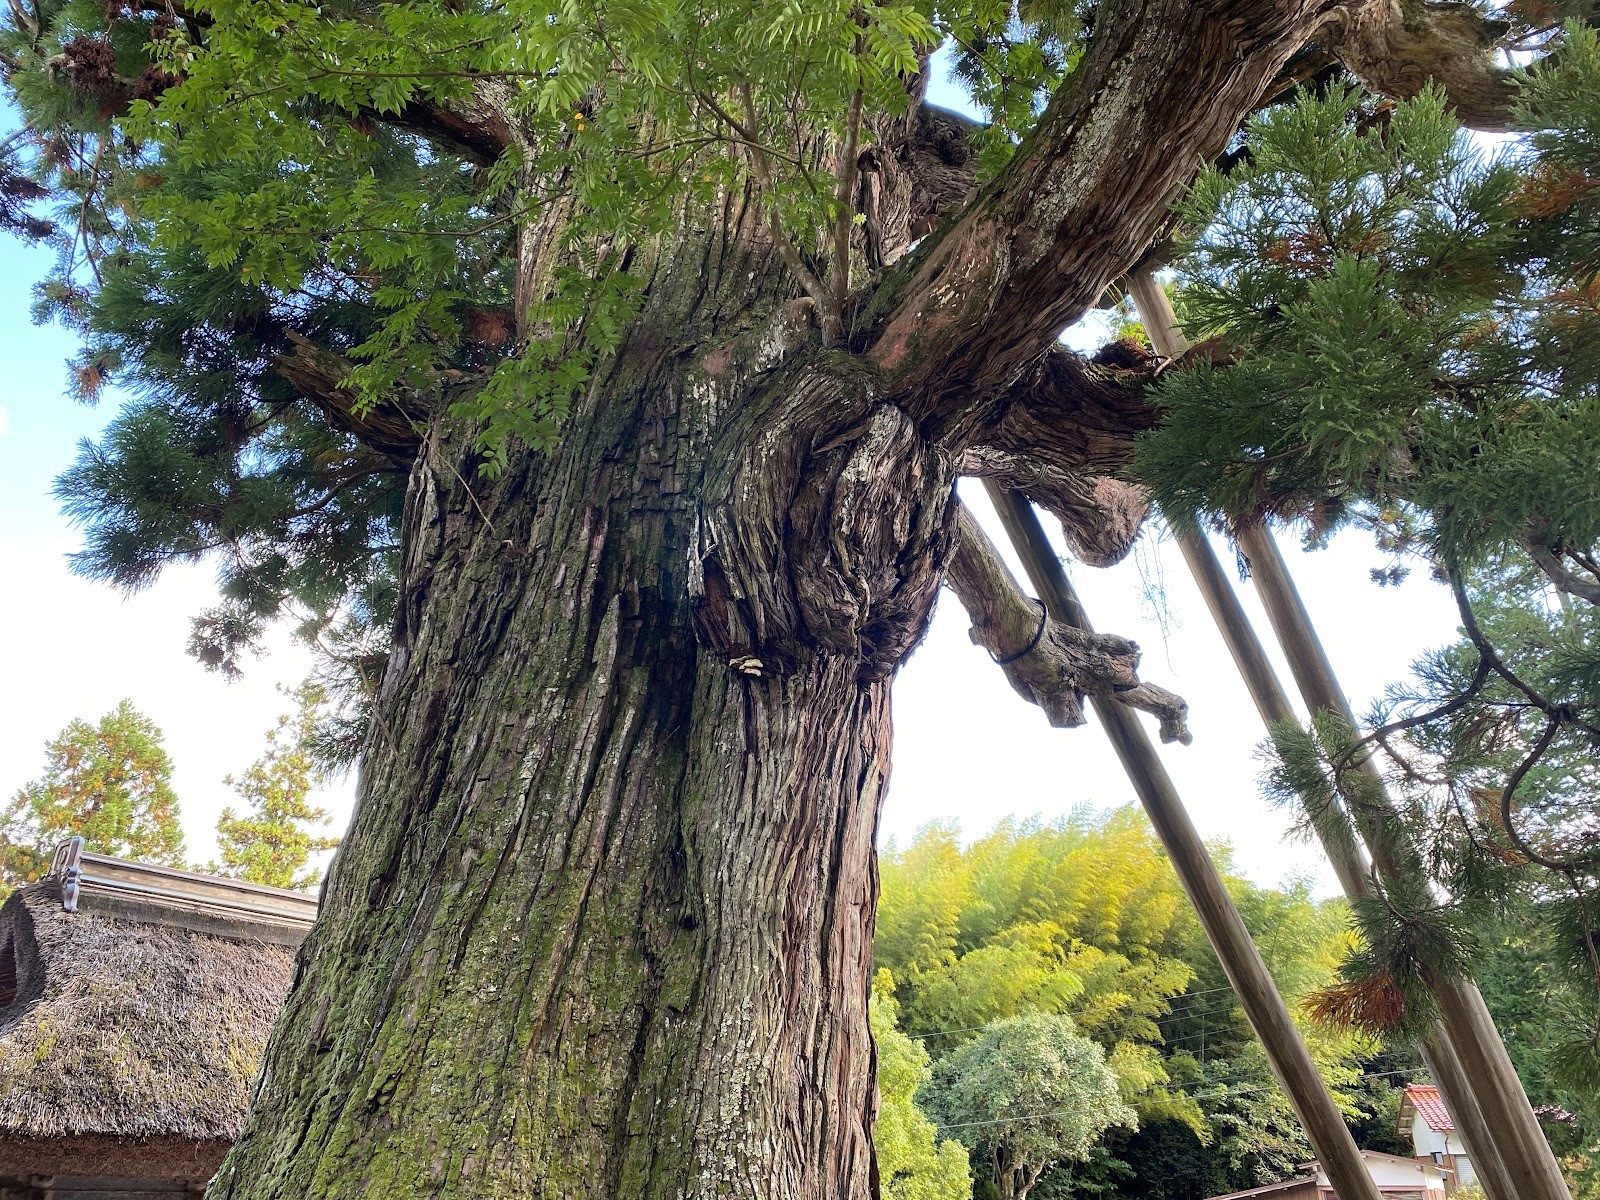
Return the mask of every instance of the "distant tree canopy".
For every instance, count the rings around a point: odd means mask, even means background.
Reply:
[[[1048,1168],[1086,1159],[1104,1132],[1115,1125],[1136,1127],[1138,1117],[1121,1099],[1117,1075],[1107,1066],[1101,1046],[1077,1034],[1069,1016],[1036,1012],[993,1022],[978,1036],[941,1058],[921,1094],[942,1128],[985,1155],[1001,1200],[1025,1200]]]
[[[993,833],[963,848],[952,827],[929,826],[906,848],[890,847],[884,856],[876,948],[877,962],[893,971],[909,1032],[975,1027],[1029,1010],[1072,1012],[1082,1032],[1113,1046],[1120,1040],[1153,1039],[1167,999],[1184,991],[1192,973],[1188,965],[1165,950],[1186,900],[1142,817],[1124,809],[1102,823],[1075,820],[1051,827],[1003,821]]]
[[[186,865],[176,797],[171,786],[172,766],[155,723],[125,700],[94,724],[76,719],[47,745],[44,776],[19,790],[0,815],[0,884],[9,890],[42,874],[56,845],[72,835],[83,836],[87,850],[175,867]]]
[[[275,728],[268,732],[266,751],[240,775],[225,778],[247,807],[241,812],[224,807],[216,825],[221,865],[214,865],[215,872],[274,887],[304,889],[315,886],[321,872],[305,870],[312,855],[338,846],[339,838],[312,832],[329,821],[328,812],[309,803],[308,796],[320,778],[315,756],[324,692],[308,683],[291,693],[297,709],[281,717]]]
[[[1595,970],[1581,946],[1582,927],[1574,918],[1571,899],[1523,880],[1505,899],[1497,918],[1483,933],[1477,979],[1552,1146],[1562,1156],[1577,1200],[1600,1200],[1600,1078],[1590,1046],[1595,1018]]]
[[[1202,1196],[1278,1181],[1312,1154],[1151,829],[1136,809],[1054,822],[1002,821],[992,833],[964,846],[950,826],[930,825],[905,847],[890,846],[882,857],[882,892],[874,961],[891,972],[905,1031],[921,1040],[938,1062],[1000,1020],[1040,1012],[1071,1016],[1078,1034],[1098,1043],[1139,1128],[1111,1128],[1081,1163],[1044,1173],[1037,1194],[1160,1198],[1171,1188],[1194,1186]],[[1308,885],[1266,890],[1230,875],[1229,887],[1283,993],[1295,1005],[1336,980],[1339,966],[1358,944],[1344,902],[1315,900]],[[1301,1026],[1322,1072],[1352,1120],[1375,1112],[1392,1089],[1416,1077],[1414,1059],[1388,1059],[1377,1038],[1305,1022]]]

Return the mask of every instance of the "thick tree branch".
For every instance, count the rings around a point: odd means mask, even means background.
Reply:
[[[1104,16],[1086,60],[1068,79],[1009,165],[929,251],[915,257],[870,353],[917,415],[941,416],[1006,386],[1050,348],[1059,332],[1093,306],[1106,286],[1139,260],[1199,162],[1220,155],[1239,122],[1335,7],[1332,0],[1227,0],[1199,5],[1188,0],[1151,0],[1120,5]]]
[[[1132,342],[1118,342],[1089,359],[1056,344],[1003,390],[961,411],[954,422],[928,430],[957,453],[980,447],[1009,455],[1025,455],[1063,471],[1079,475],[1113,475],[1130,463],[1136,435],[1159,424],[1160,413],[1149,397],[1149,389],[1163,362]]]
[[[1143,710],[1159,718],[1162,741],[1190,742],[1184,701],[1166,690],[1138,679],[1136,672],[1140,651],[1135,643],[1114,635],[1092,634],[1044,617],[1038,602],[1026,596],[969,510],[958,505],[956,546],[945,577],[973,621],[971,639],[1003,663],[1002,669],[1018,694],[1041,707],[1052,726],[1064,727],[1084,724],[1083,697],[1090,693],[1110,696],[1127,706]]]
[[[1049,511],[1060,523],[1067,542],[1075,557],[1091,567],[1110,567],[1129,553],[1151,508],[1145,488],[1107,476],[1089,476],[1067,472],[1034,458],[981,448],[968,452],[960,462],[961,473],[968,477],[995,479]]]
[[[1470,4],[1408,0],[1371,0],[1343,8],[1321,38],[1342,64],[1370,90],[1399,100],[1416,96],[1430,80],[1442,88],[1458,118],[1469,127],[1489,131],[1508,130],[1515,91],[1512,72],[1495,62],[1495,43],[1506,27]]]
[[[393,115],[372,114],[375,119],[387,120],[398,127],[417,133],[431,141],[445,143],[479,166],[490,166],[514,143],[515,134],[500,93],[509,91],[502,82],[480,83],[469,100],[448,105],[424,100],[412,100]]]
[[[426,408],[419,402],[416,406],[379,404],[358,412],[355,395],[341,386],[354,365],[340,355],[318,346],[294,330],[285,330],[285,335],[295,349],[289,354],[279,356],[273,365],[277,373],[322,410],[334,426],[351,434],[372,449],[401,464],[410,464],[422,443],[422,434],[417,423],[426,416]]]
[[[1506,78],[1488,57],[1494,27],[1465,5],[1424,4],[1419,0],[1216,0],[1147,0],[1116,6],[1104,16],[1085,62],[1068,78],[1012,161],[934,245],[908,263],[906,279],[886,290],[872,356],[915,416],[939,421],[1003,388],[1050,349],[1060,331],[1088,311],[1110,283],[1135,265],[1161,231],[1171,204],[1202,162],[1219,157],[1243,118],[1288,79],[1317,68],[1321,56],[1305,53],[1313,43],[1327,47],[1368,85],[1388,95],[1413,95],[1431,75],[1445,87],[1462,120],[1485,127],[1503,126],[1508,97]]]
[[[1571,569],[1559,541],[1552,538],[1548,522],[1541,520],[1533,523],[1518,540],[1536,565],[1560,592],[1586,601],[1591,604],[1600,605],[1600,582],[1592,574],[1587,578]]]
[[[872,271],[896,265],[914,242],[938,229],[940,220],[964,207],[976,190],[977,154],[969,139],[977,124],[961,115],[918,100],[908,114],[871,119],[872,143],[859,155],[855,207],[865,220],[857,236],[865,263]]]
[[[1050,511],[1059,520],[1074,555],[1091,566],[1110,566],[1130,550],[1150,507],[1142,489],[1113,477],[1130,461],[1135,435],[1155,424],[1159,414],[1146,395],[1159,361],[1132,343],[1117,343],[1091,361],[1058,346],[991,404],[976,408],[949,439],[962,447],[958,467],[964,476],[997,479]]]

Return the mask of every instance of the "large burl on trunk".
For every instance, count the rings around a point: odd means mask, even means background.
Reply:
[[[865,1018],[875,891],[874,834],[889,763],[889,684],[923,630],[947,565],[984,643],[1004,657],[1027,645],[1037,618],[953,500],[958,472],[1000,476],[1057,512],[1086,558],[1113,560],[1139,525],[1139,494],[1108,481],[1153,415],[1143,400],[1147,364],[1095,365],[1055,348],[1055,336],[1145,251],[1194,165],[1215,154],[1337,6],[1330,0],[1152,0],[1102,7],[1090,52],[1006,171],[912,255],[852,295],[843,342],[796,285],[791,253],[773,245],[751,189],[639,251],[648,302],[545,456],[515,453],[494,481],[479,475],[471,430],[438,412],[419,430],[376,411],[343,419],[395,443],[416,437],[403,547],[401,614],[364,761],[358,808],[268,1055],[243,1138],[213,1185],[213,1196],[289,1200],[391,1196],[862,1200],[873,1195],[874,1052]],[[1052,627],[1044,651],[1014,668],[1013,680],[1060,724],[1081,720],[1081,693],[1114,690],[1181,737],[1181,704],[1133,678],[1134,648]],[[890,263],[922,221],[916,184],[879,177],[866,261]],[[473,107],[404,117],[471,147],[500,140],[509,121],[487,84]],[[309,351],[284,365],[307,393],[338,415],[337,375]]]

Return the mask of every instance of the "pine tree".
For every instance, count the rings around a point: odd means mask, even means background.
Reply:
[[[320,880],[320,872],[305,872],[310,856],[337,847],[339,838],[314,833],[311,829],[328,824],[329,812],[309,804],[308,795],[321,779],[313,756],[326,694],[313,684],[303,684],[292,693],[297,711],[281,717],[275,728],[267,733],[267,749],[241,776],[225,778],[247,807],[241,815],[231,807],[224,808],[216,824],[221,865],[212,867],[217,873],[279,888],[310,889]]]
[[[1172,519],[1237,525],[1271,518],[1301,521],[1313,540],[1349,523],[1370,527],[1395,560],[1376,580],[1395,583],[1419,559],[1453,590],[1465,638],[1419,664],[1415,684],[1397,687],[1364,740],[1325,714],[1312,734],[1279,731],[1276,789],[1285,799],[1330,813],[1338,802],[1378,823],[1384,854],[1405,865],[1362,916],[1368,949],[1352,963],[1349,985],[1324,997],[1324,1011],[1373,1028],[1422,1027],[1433,1015],[1425,975],[1469,976],[1479,932],[1528,868],[1542,869],[1565,898],[1547,910],[1571,915],[1578,949],[1600,928],[1600,826],[1593,820],[1594,759],[1600,748],[1600,675],[1593,627],[1600,600],[1600,313],[1592,293],[1600,265],[1597,121],[1600,116],[1600,43],[1591,29],[1569,26],[1561,54],[1530,74],[1521,89],[1520,119],[1541,131],[1516,150],[1491,155],[1474,149],[1436,91],[1397,105],[1378,105],[1351,87],[1302,97],[1254,122],[1251,163],[1232,173],[1205,172],[1183,209],[1194,233],[1181,290],[1190,327],[1218,336],[1220,364],[1174,375],[1162,388],[1170,420],[1141,444],[1141,469]],[[1403,808],[1376,803],[1350,762],[1380,748]],[[1600,1068],[1600,1018],[1576,1051]],[[1579,952],[1600,1000],[1600,961]]]
[[[42,875],[56,846],[71,836],[83,836],[86,850],[167,866],[184,867],[183,840],[176,797],[171,787],[172,765],[163,747],[160,729],[125,699],[95,725],[76,719],[46,746],[46,767],[42,778],[20,789],[0,815],[0,885],[8,890]]]

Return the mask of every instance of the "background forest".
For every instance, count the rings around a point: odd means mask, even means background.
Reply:
[[[949,825],[931,824],[909,846],[888,846],[882,858],[883,891],[875,946],[877,1031],[886,1063],[921,1063],[925,1073],[998,1022],[1027,1013],[1062,1013],[1102,1051],[1138,1127],[1110,1126],[1081,1161],[1047,1169],[1031,1196],[1196,1200],[1283,1179],[1313,1156],[1153,834],[1140,812],[1122,809],[1053,821],[1005,819],[990,834],[966,845]],[[1429,1080],[1410,1048],[1308,1018],[1305,1002],[1330,985],[1358,942],[1345,901],[1316,898],[1306,884],[1263,888],[1230,872],[1226,847],[1216,847],[1230,889],[1270,969],[1296,1013],[1317,1061],[1364,1148],[1411,1155],[1394,1127],[1403,1086]],[[1550,1010],[1573,997],[1551,964],[1531,899],[1486,941],[1479,980],[1549,1135],[1588,1197],[1597,1194],[1591,1153],[1600,1123],[1600,1100],[1555,1083],[1559,1023]],[[984,1147],[1013,1124],[908,1131],[902,1112],[920,1077],[904,1068],[883,1073],[885,1110],[898,1114],[878,1130],[886,1197],[902,1200],[965,1196],[967,1181],[951,1174],[938,1140],[959,1137],[974,1148],[975,1196],[989,1195]]]

